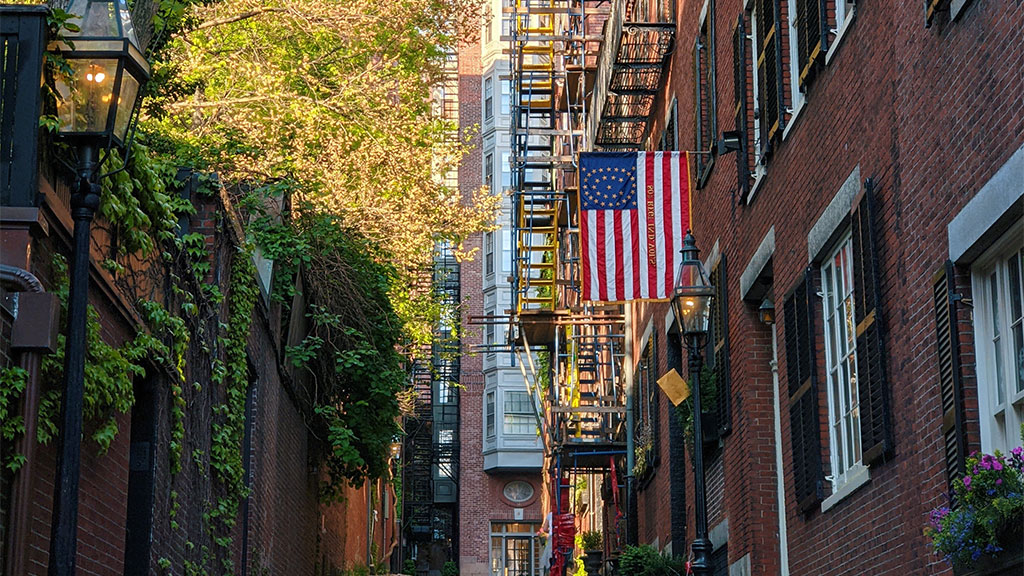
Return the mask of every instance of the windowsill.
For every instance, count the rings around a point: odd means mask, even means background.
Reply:
[[[746,197],[745,204],[749,206],[753,203],[754,198],[759,189],[762,182],[763,182],[766,171],[762,168],[755,167],[754,173],[752,174],[753,180],[750,191]]]
[[[850,470],[847,475],[848,480],[835,492],[820,503],[822,514],[835,506],[839,503],[839,502],[848,497],[871,480],[868,467],[858,464]]]
[[[826,65],[830,64],[833,59],[835,54],[840,46],[856,15],[856,5],[852,5],[850,12],[846,17],[841,27],[838,31],[829,48],[826,54],[825,61]]]
[[[791,115],[783,132],[782,138],[784,142],[793,128],[802,111],[806,106],[806,97],[801,98]]]

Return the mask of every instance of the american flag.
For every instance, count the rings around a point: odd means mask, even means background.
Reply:
[[[618,302],[633,300],[663,300],[670,297],[679,263],[683,237],[690,224],[690,185],[688,156],[683,152],[641,152],[615,153],[602,152],[580,154],[580,244],[583,299],[587,301]]]

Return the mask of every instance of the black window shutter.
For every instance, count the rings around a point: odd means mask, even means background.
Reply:
[[[735,116],[735,130],[740,133],[740,148],[736,152],[738,190],[741,201],[745,201],[750,189],[750,176],[749,155],[747,136],[747,89],[746,38],[744,18],[740,13],[733,35],[733,59]]]
[[[864,194],[852,213],[852,225],[854,296],[858,389],[863,463],[870,464],[893,450],[888,386],[886,377],[883,321],[880,294],[879,267],[877,244],[875,185],[873,179],[865,180]]]
[[[714,369],[717,392],[717,418],[719,436],[728,435],[731,430],[731,380],[729,356],[727,281],[726,274],[726,258],[723,253],[719,262],[713,270],[710,281],[716,290],[715,303],[713,311],[714,357]]]
[[[758,28],[759,33],[757,63],[758,67],[759,97],[761,132],[764,138],[766,150],[770,150],[772,141],[777,137],[781,137],[784,126],[784,113],[785,109],[783,83],[782,54],[782,46],[779,40],[781,28],[781,8],[778,0],[758,0],[758,13],[761,19]]]
[[[704,99],[703,88],[704,48],[701,35],[699,34],[694,43],[694,62],[695,94],[694,107],[695,128],[694,132],[695,138],[695,149],[699,152],[704,151],[706,143],[704,139],[705,126],[704,119]],[[703,154],[695,154],[696,174],[697,187],[700,188],[702,184],[701,178],[706,160]]]
[[[812,78],[827,49],[827,9],[825,5],[825,0],[797,0],[797,24],[799,84],[802,89]]]
[[[950,492],[954,481],[965,474],[966,437],[965,432],[963,398],[963,385],[959,354],[959,334],[956,315],[955,281],[952,261],[947,260],[943,269],[937,275],[934,285],[934,301],[937,335],[940,392],[943,413],[942,428],[948,485]]]
[[[821,434],[818,402],[814,326],[814,310],[812,269],[808,268],[798,285],[786,299],[783,306],[787,368],[787,378],[794,476],[794,490],[798,507],[803,513],[811,510],[823,496],[823,485],[821,451]]]

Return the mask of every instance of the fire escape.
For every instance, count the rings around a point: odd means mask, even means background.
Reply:
[[[432,293],[440,305],[441,314],[434,327],[432,344],[418,351],[411,367],[411,385],[416,394],[415,414],[405,421],[404,471],[403,496],[404,558],[415,560],[417,573],[425,573],[429,565],[457,559],[457,507],[459,463],[459,397],[457,384],[459,380],[459,325],[460,284],[459,265],[450,244],[441,242],[435,248],[431,266],[422,272],[420,285],[414,290]],[[449,123],[450,129],[435,151],[437,181],[449,190],[458,191],[457,168],[445,162],[459,146],[457,129],[458,113],[458,64],[456,52],[446,54],[440,82],[434,87],[433,115]],[[440,551],[444,558],[433,557]]]
[[[545,451],[546,480],[551,500],[546,506],[553,513],[551,574],[560,574],[570,565],[576,531],[598,529],[604,531],[605,559],[614,559],[622,545],[632,542],[627,528],[633,443],[625,356],[624,310],[622,305],[582,301],[580,285],[578,153],[593,150],[638,150],[645,139],[656,92],[660,87],[675,31],[674,1],[664,0],[517,0],[510,9],[514,23],[510,39],[512,103],[511,144],[514,252],[509,347],[532,395]]]

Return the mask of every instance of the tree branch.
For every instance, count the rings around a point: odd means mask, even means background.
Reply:
[[[236,22],[247,19],[267,13],[276,12],[286,12],[288,9],[277,7],[263,7],[233,16],[207,21],[197,26],[192,30],[201,30],[211,28],[217,26]]]

